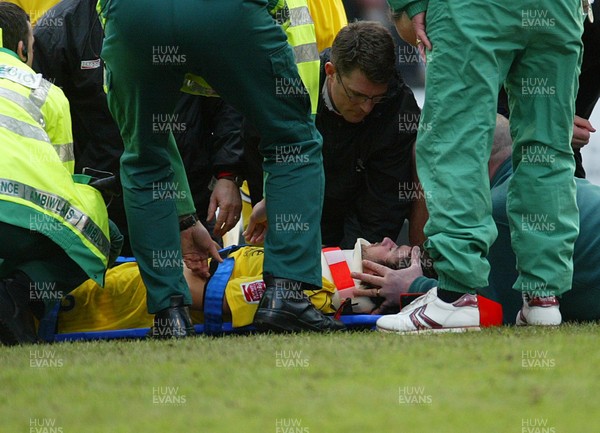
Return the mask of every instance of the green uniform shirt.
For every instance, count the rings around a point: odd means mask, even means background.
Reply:
[[[407,15],[411,18],[419,13],[426,11],[428,4],[428,0],[388,0],[388,2],[395,12],[403,10],[407,12]]]

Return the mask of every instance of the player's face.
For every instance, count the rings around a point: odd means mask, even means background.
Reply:
[[[365,247],[364,250],[363,259],[369,260],[395,268],[397,268],[401,260],[405,260],[410,257],[411,247],[405,245],[399,246],[389,238],[387,237],[380,242]]]

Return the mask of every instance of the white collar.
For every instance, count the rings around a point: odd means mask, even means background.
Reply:
[[[327,85],[328,81],[330,78],[330,76],[326,76],[322,90],[322,96],[326,106],[328,110],[333,112],[341,116],[341,113],[336,110],[329,92],[329,89]]]
[[[362,245],[366,246],[371,245],[371,243],[362,238],[358,238],[355,244],[354,249],[350,250],[342,250],[346,261],[351,272],[363,272],[362,261]],[[321,260],[322,274],[328,281],[333,281],[332,276],[327,263],[323,254],[321,254]],[[361,282],[358,280],[354,280],[357,284]]]

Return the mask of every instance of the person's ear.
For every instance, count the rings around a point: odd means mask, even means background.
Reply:
[[[22,61],[26,63],[28,59],[28,52],[27,47],[24,41],[19,41],[17,47],[17,54]]]
[[[326,62],[325,67],[325,72],[327,76],[333,76],[336,72],[335,66],[330,62]]]

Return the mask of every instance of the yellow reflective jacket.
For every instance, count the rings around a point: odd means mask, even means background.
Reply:
[[[61,90],[37,74],[17,57],[12,51],[0,47],[0,142],[2,146],[2,157],[0,161],[0,220],[6,223],[39,232],[58,244],[90,277],[102,285],[109,252],[108,218],[105,204],[100,193],[93,187],[75,182],[73,175],[74,165],[71,124],[68,101]]]
[[[314,22],[316,34],[318,50],[320,52],[327,48],[331,47],[335,37],[340,30],[348,24],[346,15],[342,0],[308,0],[308,6]]]
[[[51,8],[57,4],[61,0],[6,0],[19,6],[27,13],[30,19],[32,26],[35,26],[39,18],[43,15]]]

